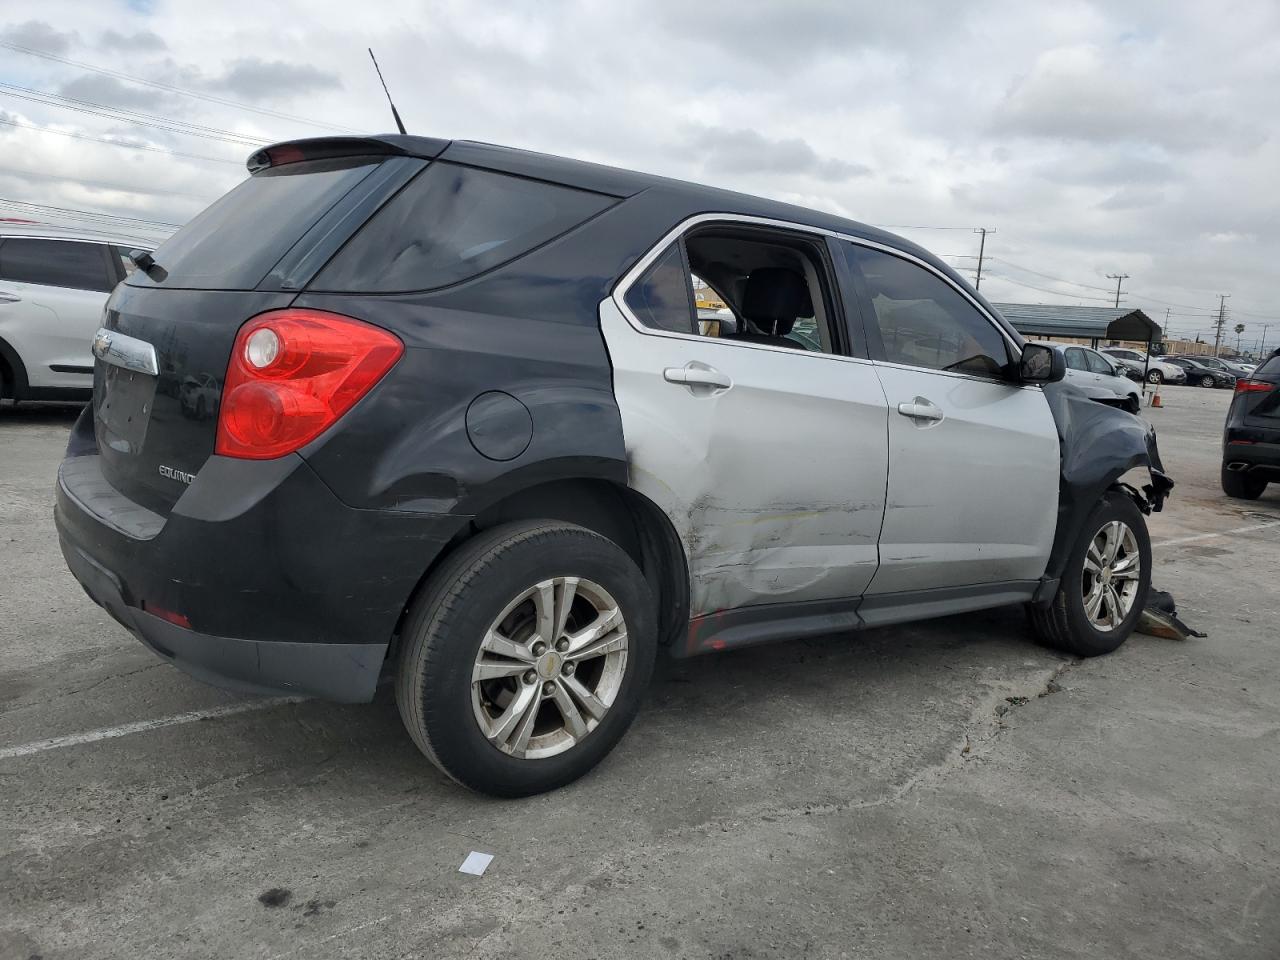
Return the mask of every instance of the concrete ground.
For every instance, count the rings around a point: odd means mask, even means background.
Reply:
[[[1210,635],[1187,643],[1136,636],[1114,656],[1081,663],[1035,646],[1017,609],[746,651],[667,666],[629,736],[595,773],[556,794],[515,802],[482,799],[451,784],[415,752],[388,695],[365,707],[255,700],[208,689],[159,661],[85,598],[62,565],[51,520],[52,480],[73,415],[64,408],[0,409],[0,958],[356,957],[1081,958],[1278,957],[1280,949],[1280,488],[1253,504],[1225,499],[1217,484],[1220,430],[1229,393],[1167,388],[1165,409],[1150,411],[1177,489],[1165,513],[1152,519],[1157,585],[1174,593],[1186,620]],[[482,878],[457,872],[472,849],[496,857]]]

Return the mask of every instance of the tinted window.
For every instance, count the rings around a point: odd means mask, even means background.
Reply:
[[[844,245],[851,269],[862,272],[874,313],[872,319],[880,334],[885,360],[906,365],[995,377],[1009,361],[1005,338],[967,299],[935,274],[900,257],[851,244]]]
[[[108,292],[115,286],[116,278],[108,273],[108,262],[105,258],[103,244],[48,239],[10,238],[0,243],[0,279],[16,282],[38,284],[103,292]]]
[[[210,206],[155,250],[154,260],[166,274],[157,282],[158,270],[148,275],[138,271],[130,276],[129,283],[201,289],[253,289],[312,224],[377,166],[378,161],[366,157],[291,163],[256,173]]]
[[[1065,351],[1066,364],[1068,368],[1080,371],[1088,371],[1088,366],[1084,352],[1078,348],[1070,348]]]
[[[1114,375],[1114,368],[1105,358],[1098,354],[1091,351],[1082,350],[1091,371],[1098,374]]]
[[[1272,355],[1258,366],[1251,376],[1255,378],[1264,377],[1269,380],[1280,379],[1280,353]]]
[[[314,281],[313,289],[376,292],[424,290],[459,282],[508,261],[561,234],[611,205],[614,198],[561,186],[437,162],[427,168],[371,218]]]
[[[648,269],[628,290],[625,296],[626,304],[641,323],[652,328],[682,333],[694,333],[691,277],[685,266],[679,242],[668,247]]]

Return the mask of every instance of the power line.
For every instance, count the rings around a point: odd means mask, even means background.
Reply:
[[[233,107],[261,115],[295,122],[330,130],[341,130],[352,133],[361,133],[362,131],[332,123],[253,106],[225,98],[189,90],[166,83],[136,77],[113,70],[58,56],[54,54],[22,46],[8,41],[0,40],[0,47],[107,76],[205,101]]]
[[[1053,281],[1081,287],[1087,289],[1110,293],[1110,288],[1106,288],[1064,279],[1059,277],[1042,273],[1004,259],[993,256],[990,259],[1022,271]]]
[[[65,107],[71,106],[86,107],[106,111],[128,120],[158,121],[163,123],[209,134],[217,134],[239,141],[246,141],[246,145],[258,145],[265,142],[245,135],[239,132],[148,113],[49,92],[0,81],[0,88],[19,94],[25,94],[39,98],[50,106]]]
[[[244,147],[255,147],[263,145],[266,141],[252,139],[245,137],[228,137],[196,130],[190,130],[164,122],[139,119],[108,110],[101,110],[43,99],[39,96],[35,96],[6,90],[8,96],[48,106],[53,106],[83,114],[95,116],[115,121],[156,128],[167,132],[231,143]]]
[[[1111,297],[1096,297],[1082,294],[1068,293],[1037,286],[1020,281],[1001,274],[991,273],[990,270],[988,275],[1015,285],[1040,292],[1062,297],[1107,302],[1111,301]]]
[[[137,185],[126,185],[44,172],[14,167],[0,167],[0,176],[13,175],[26,178],[75,183],[80,186],[88,186],[125,193],[135,193],[174,196],[195,200],[206,206],[213,202],[218,197],[203,197],[179,191],[162,188],[150,183],[141,188]]]
[[[92,142],[131,149],[158,153],[181,158],[243,166],[241,161],[192,154],[149,145],[135,144],[107,139],[69,131],[62,131],[47,127],[0,118],[0,124]]]
[[[33,212],[42,213],[69,214],[86,217],[136,224],[140,224],[178,229],[181,225],[165,222],[116,215],[103,212],[92,211],[41,204],[0,197],[0,204],[13,208],[26,208]]]
[[[869,224],[878,229],[908,229],[931,230],[973,230],[974,228],[967,226],[943,226],[913,225]]]

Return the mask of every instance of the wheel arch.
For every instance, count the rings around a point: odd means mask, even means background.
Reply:
[[[22,399],[27,393],[29,386],[29,380],[25,366],[17,353],[8,342],[0,337],[0,366],[4,372],[4,385],[8,389],[10,398],[16,400]]]
[[[506,523],[524,520],[552,520],[579,525],[611,540],[632,557],[642,571],[656,601],[660,645],[667,646],[686,633],[689,614],[689,573],[683,545],[669,519],[660,508],[646,497],[623,484],[597,476],[577,476],[540,481],[512,491],[482,506],[460,529],[423,572],[405,603],[405,610],[432,575],[459,547],[484,531]],[[403,615],[387,657],[396,655]]]

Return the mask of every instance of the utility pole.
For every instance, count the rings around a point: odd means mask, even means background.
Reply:
[[[1225,320],[1225,299],[1231,295],[1228,294],[1220,294],[1220,306],[1215,324],[1215,340],[1213,356],[1218,358]]]
[[[1168,340],[1168,330],[1171,308],[1166,308],[1166,316],[1162,331],[1162,339],[1166,341]]]
[[[1266,337],[1270,324],[1264,324],[1261,340],[1259,346],[1259,360],[1265,359],[1265,347]]]
[[[1105,276],[1110,279],[1117,279],[1117,285],[1115,301],[1115,307],[1118,308],[1120,303],[1121,285],[1123,279],[1127,279],[1131,275],[1125,274],[1109,274]]]
[[[981,235],[975,283],[975,289],[980,289],[980,284],[981,280],[985,249],[985,240],[987,235],[997,232],[994,228],[975,228],[973,232]]]

